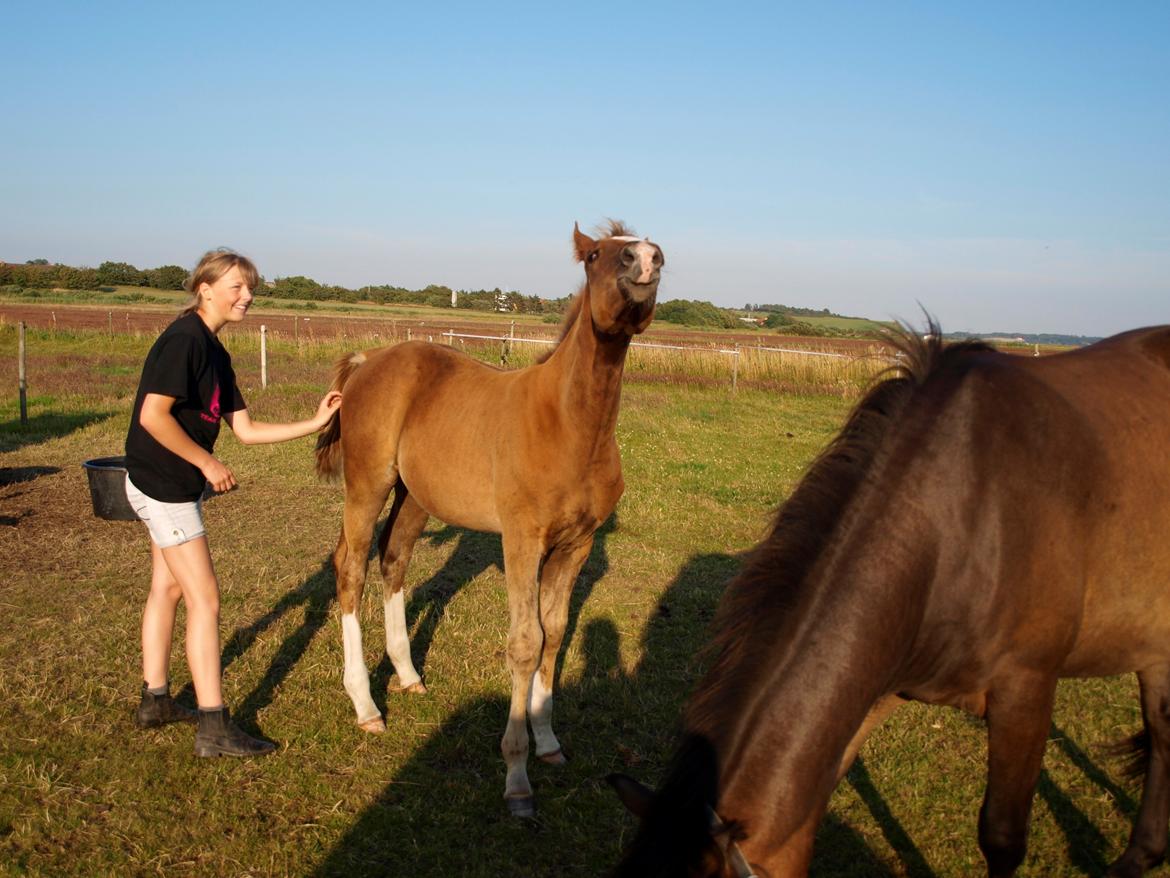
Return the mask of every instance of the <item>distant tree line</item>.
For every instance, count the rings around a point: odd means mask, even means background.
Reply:
[[[371,302],[377,304],[408,304],[450,307],[453,290],[449,286],[432,284],[418,291],[391,285],[372,285],[354,289],[331,285],[324,285],[302,275],[277,279],[256,291],[256,295],[282,299],[295,299],[312,301]],[[461,309],[538,314],[559,314],[565,309],[568,299],[548,299],[495,288],[491,290],[456,290],[456,307]]]
[[[78,267],[51,263],[45,259],[35,259],[22,264],[0,262],[0,286],[17,286],[23,288],[38,289],[98,290],[104,287],[123,286],[138,286],[169,290],[180,290],[188,274],[187,270],[173,264],[141,271],[128,263],[104,262],[98,268]]]
[[[738,328],[744,325],[732,311],[718,307],[706,301],[692,300],[672,300],[658,304],[655,314],[655,319],[690,326],[716,328]]]
[[[49,263],[48,259],[34,259],[22,264],[0,262],[0,287],[14,287],[23,289],[108,290],[128,286],[149,287],[164,290],[181,290],[189,272],[180,266],[169,265],[148,269],[139,269],[126,262],[103,262],[97,269]],[[452,289],[441,285],[430,285],[418,291],[390,285],[373,285],[355,289],[323,284],[303,276],[293,276],[262,283],[254,293],[258,297],[314,301],[371,302],[378,304],[411,304],[451,307]],[[561,314],[569,299],[547,299],[496,288],[491,290],[457,291],[457,308],[516,313]]]
[[[825,317],[823,316],[841,317],[846,316],[835,314],[827,308],[817,309],[777,304],[749,304],[745,305],[744,310],[750,312],[763,312],[784,314],[788,316]]]

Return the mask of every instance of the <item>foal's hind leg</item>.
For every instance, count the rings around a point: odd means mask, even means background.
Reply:
[[[1170,819],[1170,665],[1161,665],[1138,673],[1143,716],[1149,747],[1141,804],[1125,852],[1111,867],[1107,874],[1111,878],[1135,878],[1163,861],[1167,847],[1167,824]]]
[[[386,729],[381,715],[370,694],[369,678],[364,659],[358,612],[364,587],[370,543],[374,524],[388,496],[391,484],[364,484],[350,477],[347,471],[343,526],[334,558],[344,646],[344,686],[354,705],[359,726],[366,731],[381,732]]]
[[[528,711],[534,737],[536,755],[547,763],[557,765],[564,764],[565,758],[551,726],[551,720],[556,663],[566,627],[571,594],[579,572],[589,555],[593,542],[591,535],[580,544],[555,549],[546,560],[541,575],[539,596],[541,624],[544,636],[540,662],[532,681],[528,705]]]
[[[400,688],[410,693],[425,693],[426,689],[412,662],[405,615],[403,583],[414,545],[426,525],[429,515],[410,495],[400,479],[395,488],[395,497],[385,525],[379,539],[380,567],[384,582],[384,607],[386,638],[386,652],[394,667]]]
[[[990,878],[1005,878],[1014,874],[1025,855],[1030,810],[1048,736],[1055,693],[1055,678],[1049,675],[1019,671],[993,687],[989,693],[987,711],[988,733],[988,782],[979,818],[979,844],[986,860]]]

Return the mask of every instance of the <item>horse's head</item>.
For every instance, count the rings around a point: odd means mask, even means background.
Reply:
[[[634,236],[621,223],[611,222],[607,235],[595,240],[574,227],[575,257],[584,264],[592,319],[596,328],[603,333],[634,335],[642,332],[652,320],[661,270],[664,260],[661,248],[647,239]]]
[[[610,774],[607,779],[627,809],[641,820],[640,830],[614,873],[614,878],[621,876],[671,876],[675,878],[757,878],[736,845],[737,827],[725,825],[709,806],[688,807],[685,802],[656,800],[653,791],[625,774]]]

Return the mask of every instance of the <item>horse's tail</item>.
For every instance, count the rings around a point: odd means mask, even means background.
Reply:
[[[1122,764],[1121,768],[1124,776],[1131,780],[1137,780],[1144,776],[1151,754],[1151,742],[1148,730],[1144,729],[1119,741],[1106,745],[1106,750],[1109,755],[1120,760]]]
[[[319,478],[326,479],[336,479],[342,466],[340,406],[333,414],[318,436],[316,444],[316,471]],[[350,377],[366,361],[366,355],[360,352],[343,355],[334,365],[331,390],[342,391]]]

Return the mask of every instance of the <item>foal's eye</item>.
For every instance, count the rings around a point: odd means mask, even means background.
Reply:
[[[595,262],[599,255],[599,250],[594,250],[588,255],[587,260],[590,264],[591,263]]]

